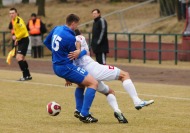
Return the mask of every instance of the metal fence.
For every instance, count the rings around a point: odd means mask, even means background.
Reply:
[[[183,44],[183,39],[184,39],[182,34],[161,34],[141,33],[108,33],[109,42],[110,48],[110,56],[114,58],[115,62],[119,58],[127,58],[129,63],[134,59],[142,59],[144,64],[148,60],[158,60],[158,63],[161,64],[163,60],[174,60],[174,64],[178,65],[177,64],[179,60],[190,60],[190,44]],[[90,32],[88,33],[83,33],[87,40],[88,40],[88,44],[91,44],[91,34]],[[189,45],[188,49],[183,45]],[[154,56],[156,57],[151,57]]]
[[[180,59],[180,55],[190,56],[190,49],[184,49],[182,46],[182,42],[180,41],[183,37],[182,34],[157,34],[137,33],[108,33],[109,43],[110,47],[110,51],[109,56],[113,57],[116,62],[118,58],[124,58],[128,59],[129,64],[133,59],[142,59],[144,64],[148,60],[158,60],[159,64],[161,64],[163,60],[174,60],[174,64],[177,64]],[[11,38],[7,39],[7,34],[11,35],[10,34],[10,32],[3,31],[5,32],[0,32],[0,37],[1,35],[0,42],[0,49],[5,57],[7,55],[6,51],[7,52],[6,48],[11,46],[10,42],[9,44]],[[89,44],[91,44],[91,39],[92,33],[88,32],[89,33],[83,33],[84,37],[85,36],[88,43]],[[89,46],[90,49],[90,45]]]

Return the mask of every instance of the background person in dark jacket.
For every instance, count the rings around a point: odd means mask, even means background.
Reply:
[[[107,24],[106,20],[101,17],[101,14],[99,9],[96,9],[92,10],[92,15],[94,19],[94,21],[92,31],[92,41],[91,43],[92,49],[96,57],[96,61],[101,64],[106,64],[106,54],[109,53],[109,47],[107,35]]]
[[[37,15],[34,13],[32,13],[31,16],[31,18],[28,23],[27,26],[28,31],[29,31],[31,43],[32,49],[32,57],[36,58],[40,57],[38,58],[41,58],[43,53],[42,36],[45,32],[46,33],[47,30],[44,23],[38,18],[37,19]]]

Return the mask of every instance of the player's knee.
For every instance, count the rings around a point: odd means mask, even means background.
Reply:
[[[115,91],[111,89],[109,89],[108,93],[104,94],[107,96],[110,94],[111,94],[115,95]]]
[[[98,87],[98,81],[94,79],[91,79],[90,83],[90,87],[94,88],[95,89],[99,88]]]
[[[95,80],[92,82],[94,84],[92,85],[96,87],[94,88],[98,88],[98,82],[99,81]]]
[[[81,88],[85,88],[85,86],[81,84],[77,84],[79,85],[76,87]]]
[[[22,55],[18,54],[16,56],[17,61],[20,61],[24,59]]]
[[[111,94],[115,95],[115,91],[111,89],[109,89],[109,94]]]
[[[119,80],[123,81],[127,79],[130,79],[130,77],[129,73],[125,71],[121,71],[120,73]]]

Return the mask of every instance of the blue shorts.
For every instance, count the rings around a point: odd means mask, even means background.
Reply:
[[[85,70],[79,67],[72,64],[60,65],[55,65],[54,63],[53,68],[53,69],[56,75],[69,81],[74,83],[81,84],[84,79],[88,74],[89,73]]]

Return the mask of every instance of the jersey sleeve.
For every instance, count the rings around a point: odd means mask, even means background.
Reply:
[[[76,37],[76,41],[79,42],[80,42],[81,46],[81,51],[83,50],[87,50],[85,51],[89,52],[89,48],[87,43],[85,37],[81,35],[77,36]]]
[[[76,36],[76,41],[81,42],[81,38],[78,36]]]

